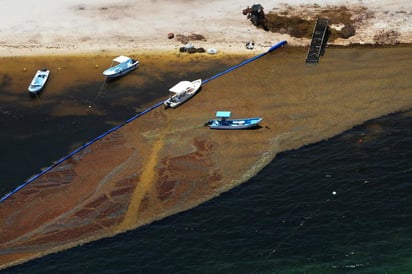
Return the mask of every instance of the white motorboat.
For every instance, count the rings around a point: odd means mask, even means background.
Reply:
[[[33,94],[35,94],[41,91],[44,87],[48,79],[50,71],[48,69],[44,68],[45,69],[38,70],[32,80],[28,88],[28,91]]]
[[[114,78],[122,76],[137,68],[139,64],[139,61],[126,56],[119,56],[115,58],[114,57],[113,62],[117,63],[117,65],[112,66],[104,71],[103,75],[109,78]]]
[[[169,89],[170,93],[170,97],[166,100],[165,99],[164,104],[166,107],[170,107],[174,108],[178,106],[188,100],[198,92],[200,88],[202,83],[202,79],[198,79],[192,82],[188,81],[182,81],[176,84],[176,85]]]

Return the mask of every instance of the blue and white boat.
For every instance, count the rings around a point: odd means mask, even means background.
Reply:
[[[230,130],[241,129],[247,129],[259,127],[259,123],[263,120],[259,117],[250,118],[238,119],[229,119],[231,115],[231,111],[217,111],[216,113],[216,117],[220,119],[213,119],[208,121],[205,125],[209,126],[209,128],[214,129],[226,129]]]
[[[33,94],[36,94],[40,92],[44,87],[48,79],[50,71],[48,69],[44,68],[45,69],[38,70],[32,80],[28,88],[28,91]]]
[[[103,72],[103,75],[109,78],[114,78],[122,76],[137,68],[139,64],[139,61],[126,56],[119,56],[115,58],[114,57],[113,62],[118,63],[118,64],[107,69]]]

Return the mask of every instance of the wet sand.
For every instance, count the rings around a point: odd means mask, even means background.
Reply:
[[[0,208],[0,251],[0,263],[2,268],[84,243],[117,234],[194,207],[248,180],[272,160],[279,152],[294,149],[331,137],[373,118],[391,113],[410,109],[412,105],[412,92],[410,76],[412,51],[410,47],[388,48],[328,48],[318,65],[308,65],[304,63],[306,49],[287,46],[248,65],[204,85],[200,93],[187,103],[176,109],[158,108],[104,138],[45,175],[4,202]],[[263,116],[262,127],[256,130],[236,131],[212,131],[202,125],[213,116],[216,110],[231,110],[233,117]],[[166,68],[175,57],[171,56],[166,63],[159,62],[159,69]],[[201,57],[197,62],[202,63]]]

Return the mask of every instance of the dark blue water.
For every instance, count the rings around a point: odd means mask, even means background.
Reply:
[[[104,239],[7,269],[4,273],[191,273],[412,273],[412,152],[412,112],[383,117],[369,122],[332,139],[281,154],[255,177],[246,183],[196,208],[115,237]]]

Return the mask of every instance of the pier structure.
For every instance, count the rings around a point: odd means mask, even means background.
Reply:
[[[329,21],[328,19],[324,19],[318,18],[315,25],[310,46],[307,54],[306,63],[315,64],[313,63],[318,63],[319,61],[320,56],[323,55],[327,40],[328,36],[328,27]]]

